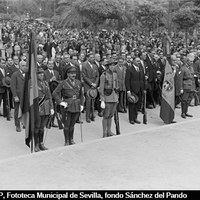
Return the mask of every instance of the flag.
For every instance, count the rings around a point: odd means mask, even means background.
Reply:
[[[160,112],[160,117],[164,122],[164,123],[168,124],[172,122],[174,118],[175,102],[175,96],[174,79],[174,73],[171,66],[167,60],[166,62],[164,78],[162,89],[162,96]]]
[[[163,40],[163,53],[165,56],[169,56],[171,53],[171,44],[172,40],[171,39],[167,33],[166,32]]]
[[[36,72],[37,68],[36,55],[36,51],[35,38],[34,33],[31,33],[30,36],[29,48],[28,59],[27,63],[28,71],[25,76],[24,95],[20,106],[21,112],[18,114],[22,116],[18,116],[25,127],[25,141],[26,145],[30,147],[30,141],[32,145],[33,143],[33,139],[35,128],[38,123],[39,117],[39,109],[38,94],[37,77]],[[33,149],[33,144],[32,146],[32,151]]]

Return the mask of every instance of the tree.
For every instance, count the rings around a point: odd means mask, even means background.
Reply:
[[[150,34],[150,31],[152,31],[161,24],[162,20],[162,18],[164,15],[164,9],[162,7],[154,5],[155,4],[148,3],[144,3],[146,4],[141,4],[136,7],[135,12],[134,14],[139,22],[143,28],[148,30]]]
[[[173,22],[177,24],[180,29],[185,31],[186,46],[187,48],[188,31],[192,28],[197,24],[199,20],[199,15],[194,11],[199,9],[194,7],[189,6],[187,7],[181,7],[175,14],[172,20],[173,20]]]

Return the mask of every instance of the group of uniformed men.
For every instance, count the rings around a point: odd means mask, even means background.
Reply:
[[[116,52],[107,57],[103,57],[100,61],[100,55],[91,53],[87,57],[83,54],[71,56],[67,53],[63,53],[63,58],[60,54],[56,54],[55,60],[49,60],[45,63],[42,55],[37,55],[37,71],[39,98],[39,105],[40,120],[35,131],[35,152],[48,149],[43,145],[44,130],[50,115],[55,116],[55,111],[62,112],[62,121],[64,128],[65,145],[71,145],[75,143],[73,139],[75,123],[83,123],[80,119],[80,113],[86,111],[86,122],[95,121],[95,109],[100,117],[102,117],[103,137],[106,137],[114,135],[111,131],[112,118],[116,110],[126,114],[128,106],[128,117],[130,124],[141,123],[137,118],[138,111],[144,112],[144,106],[148,108],[154,108],[156,104],[160,104],[162,84],[166,59],[161,55],[157,58],[154,51],[148,52],[141,51],[136,56],[123,54],[116,56]],[[3,98],[3,115],[5,118],[8,113],[6,108],[7,102],[6,90],[10,90],[9,86],[5,85],[5,77],[11,77],[11,84],[10,103],[12,109],[12,102],[13,102],[15,126],[17,132],[21,132],[20,122],[18,116],[19,107],[23,97],[23,93],[25,74],[27,72],[26,57],[24,54],[22,57],[7,58],[7,61],[2,58],[0,60],[0,105]],[[177,104],[181,98],[182,118],[191,117],[188,113],[188,107],[193,97],[194,92],[196,88],[194,76],[193,61],[190,57],[185,57],[181,62],[177,55],[173,55],[172,60],[172,64],[175,74],[175,83]],[[147,105],[144,105],[144,91],[147,91]],[[56,127],[53,116],[51,125]]]

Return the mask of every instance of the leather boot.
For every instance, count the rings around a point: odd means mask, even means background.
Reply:
[[[40,150],[45,151],[43,150],[47,150],[49,149],[45,147],[43,141],[44,133],[43,129],[42,132],[40,129],[39,134],[39,146]]]
[[[70,135],[69,142],[70,140],[70,145],[76,144],[75,143],[73,139],[74,133],[74,127],[70,130],[70,134],[69,137]]]
[[[107,119],[107,128],[108,136],[114,136],[115,134],[111,132],[112,118],[108,118],[110,119]]]
[[[102,118],[104,119],[102,120],[103,132],[103,138],[106,137],[108,137],[107,132],[107,119]]]
[[[35,132],[34,135],[34,143],[35,147],[34,150],[35,152],[39,152],[40,151],[39,144],[38,132]]]
[[[182,112],[181,117],[185,119],[186,118],[185,113],[185,102],[181,102],[181,114]]]
[[[64,134],[65,142],[64,146],[66,146],[70,145],[69,138],[69,132],[68,128],[64,128],[63,130]]]

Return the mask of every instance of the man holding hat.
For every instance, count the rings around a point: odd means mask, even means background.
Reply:
[[[137,120],[138,110],[140,109],[141,103],[140,103],[142,96],[142,90],[143,88],[141,83],[142,83],[140,71],[140,69],[136,60],[134,60],[131,67],[127,68],[125,79],[125,83],[127,92],[128,106],[128,112],[129,120],[130,124],[136,124],[134,123],[140,124],[141,122]],[[137,96],[139,99],[139,101],[136,101]]]
[[[75,144],[74,139],[73,141],[74,131],[74,126],[78,118],[81,111],[83,110],[84,100],[82,89],[82,85],[80,81],[76,79],[76,76],[77,68],[73,66],[72,66],[67,69],[67,79],[59,83],[59,84],[52,94],[57,103],[63,107],[64,107],[63,113],[64,133],[65,142],[65,146]]]
[[[118,82],[117,73],[113,72],[114,68],[117,63],[117,62],[113,60],[109,60],[105,65],[107,68],[108,69],[104,72],[102,74],[100,78],[100,85],[99,89],[101,102],[101,108],[104,109],[103,114],[102,124],[103,128],[103,137],[107,137],[115,135],[111,132],[111,130],[112,118],[115,112],[116,112],[118,100]]]
[[[87,95],[87,91],[90,89],[96,89],[99,81],[99,74],[98,67],[95,65],[94,60],[95,62],[94,56],[91,52],[89,55],[88,61],[83,65],[82,71],[82,75],[84,83],[84,89],[86,100],[86,120],[89,124],[90,123],[92,119],[93,122],[95,120],[94,111],[94,99]]]
[[[45,147],[43,142],[44,134],[44,127],[46,126],[49,116],[54,114],[53,104],[51,94],[48,83],[47,81],[44,81],[44,71],[42,68],[38,68],[37,74],[38,86],[38,90],[39,108],[39,113],[40,117],[37,125],[35,129],[34,135],[35,147],[35,152],[46,150],[48,150],[49,149]]]

